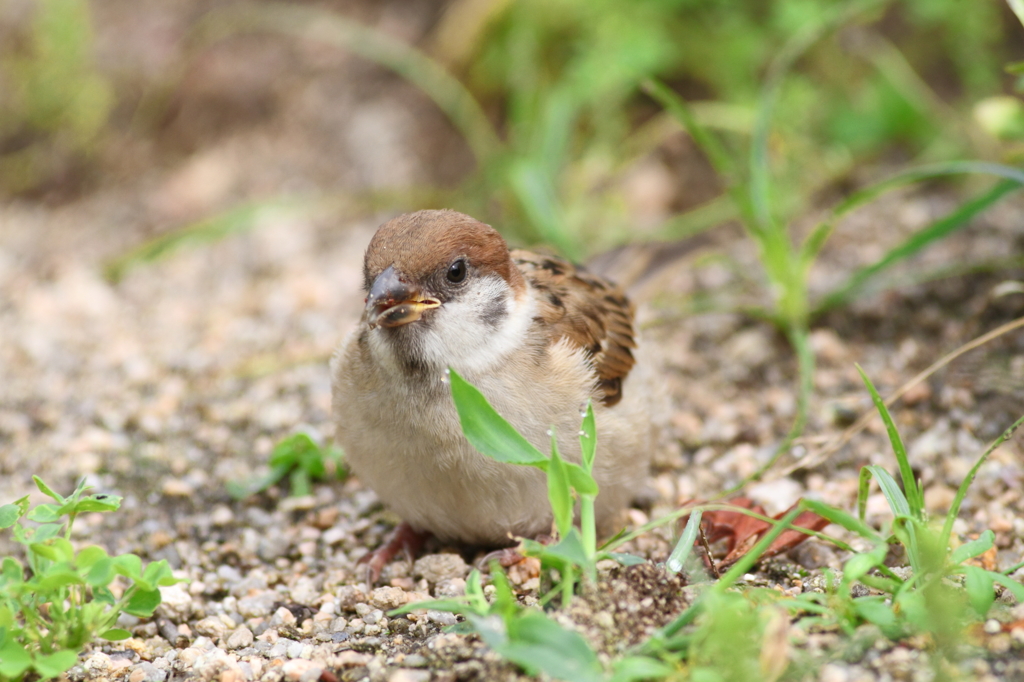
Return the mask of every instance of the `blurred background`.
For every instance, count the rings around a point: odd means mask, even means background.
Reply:
[[[496,226],[514,245],[548,247],[580,262],[619,246],[701,238],[718,249],[655,287],[659,313],[642,323],[666,356],[675,452],[716,453],[737,466],[695,488],[722,490],[766,463],[785,436],[841,428],[869,403],[852,363],[860,362],[885,392],[970,338],[1024,314],[1024,101],[1024,13],[1019,0],[352,0],[329,2],[228,2],[205,0],[0,0],[0,475],[0,492],[17,493],[41,460],[70,476],[104,473],[181,500],[206,487],[213,494],[265,463],[275,440],[299,428],[330,438],[330,393],[325,362],[359,314],[361,253],[377,224],[402,211],[436,207],[458,208]],[[933,387],[915,399],[944,413],[990,393],[1002,412],[1024,403],[1024,336],[1016,332],[998,353],[966,367],[968,389]],[[985,438],[1007,426],[1001,411],[973,424]],[[626,271],[634,281],[653,260],[626,250]],[[693,479],[680,476],[681,497],[694,492]],[[935,426],[927,413],[910,433]]]
[[[649,88],[655,78],[686,99],[695,120],[741,156],[750,145],[765,84],[779,76],[769,140],[776,211],[785,220],[803,216],[868,182],[914,164],[969,158],[1020,164],[1024,158],[1023,77],[1011,64],[1024,60],[1024,30],[1005,0],[882,0],[839,2],[832,0],[428,0],[259,3],[204,0],[3,0],[0,15],[0,200],[53,208],[107,191],[128,192],[132,239],[117,239],[121,247],[221,215],[213,230],[250,223],[258,205],[297,202],[301,208],[353,215],[435,206],[456,207],[495,224],[520,245],[545,242],[577,260],[630,240],[674,239],[738,217],[708,159]],[[797,47],[791,69],[780,73],[779,55]]]

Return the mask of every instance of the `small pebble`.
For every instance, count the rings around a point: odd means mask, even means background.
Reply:
[[[254,635],[248,627],[242,626],[232,632],[226,642],[227,649],[237,649],[252,646],[254,639]]]
[[[393,587],[380,587],[372,591],[368,602],[374,607],[386,611],[400,607],[407,603],[409,599],[409,593],[399,588]]]
[[[433,554],[424,556],[415,562],[413,569],[414,577],[421,577],[433,584],[455,578],[464,578],[469,572],[469,567],[459,554],[445,553],[443,554]]]
[[[443,626],[449,626],[457,623],[457,616],[452,613],[442,611],[428,610],[427,615],[428,620]]]
[[[135,666],[127,678],[128,682],[164,682],[168,675],[167,671],[159,669],[152,663],[144,661]]]
[[[292,659],[284,663],[282,670],[285,679],[291,682],[314,682],[320,678],[324,670],[324,666],[313,661],[302,659]]]
[[[184,621],[192,614],[193,596],[180,584],[159,587],[161,595],[161,602],[157,609],[158,614],[175,621]]]

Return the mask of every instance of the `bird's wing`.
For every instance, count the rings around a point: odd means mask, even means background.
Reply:
[[[630,302],[619,288],[606,280],[588,273],[563,259],[515,249],[511,254],[513,261],[536,292],[539,309],[538,315],[552,331],[552,340],[566,339],[584,350],[588,355],[596,373],[602,401],[606,406],[616,405],[622,397],[622,383],[635,363],[632,351],[636,346],[633,327],[634,310]]]

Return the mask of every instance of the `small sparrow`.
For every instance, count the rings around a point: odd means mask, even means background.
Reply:
[[[369,556],[373,580],[399,549],[415,550],[430,533],[442,541],[494,547],[513,545],[515,536],[535,537],[551,532],[552,520],[544,474],[535,468],[499,463],[476,451],[463,436],[448,384],[448,367],[479,388],[496,410],[542,452],[549,452],[552,432],[565,459],[580,462],[579,429],[586,403],[593,400],[598,436],[594,475],[601,489],[594,509],[599,532],[610,533],[646,478],[653,439],[646,392],[636,369],[632,306],[617,287],[558,258],[510,249],[494,228],[452,210],[426,210],[397,217],[381,226],[369,243],[364,262],[365,309],[357,327],[340,346],[331,361],[333,409],[338,443],[343,446],[350,469],[405,521],[387,546]]]

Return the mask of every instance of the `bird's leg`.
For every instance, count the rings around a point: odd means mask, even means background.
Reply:
[[[357,564],[367,564],[367,584],[371,586],[377,583],[384,567],[401,551],[412,564],[431,533],[418,531],[406,522],[401,522],[392,533],[385,544],[361,557]]]

